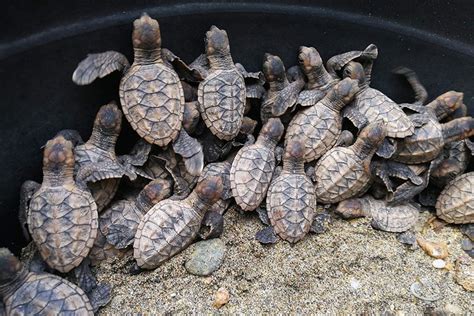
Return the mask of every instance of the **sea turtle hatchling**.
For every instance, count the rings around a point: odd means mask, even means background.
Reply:
[[[279,176],[272,181],[268,191],[266,200],[268,217],[275,232],[280,238],[291,243],[295,243],[301,240],[310,230],[316,211],[316,198],[314,185],[305,173],[304,166],[304,155],[305,149],[303,139],[294,138],[288,142],[285,148],[285,152],[283,158],[283,169]]]
[[[361,198],[354,198],[342,201],[338,205],[335,211],[335,213],[347,219],[367,216],[372,219],[371,224],[375,229],[391,232],[405,232],[415,225],[418,219],[419,211],[416,207],[411,204],[406,204],[395,206],[387,206],[384,201],[374,199],[371,195],[367,195]]]
[[[132,180],[136,179],[136,174],[118,159],[115,152],[115,146],[121,129],[122,113],[114,102],[101,107],[96,116],[92,132],[88,141],[81,145],[76,146],[74,150],[76,164],[75,169],[76,179],[87,183],[96,202],[97,206],[99,212],[112,200],[118,188],[121,179],[125,174]]]
[[[97,78],[101,78],[117,70],[123,72],[119,90],[121,104],[125,116],[135,131],[148,142],[163,147],[172,143],[174,151],[186,159],[186,166],[191,174],[199,175],[203,167],[202,149],[198,141],[189,136],[182,126],[185,99],[183,89],[177,73],[173,69],[173,64],[183,65],[180,59],[168,50],[161,47],[161,35],[158,21],[151,18],[145,13],[138,19],[134,21],[134,27],[132,35],[132,41],[134,49],[134,61],[131,66],[126,57],[120,53],[112,51],[96,54],[90,54],[87,58],[80,62],[73,74],[72,80],[79,85],[88,85]]]
[[[446,185],[444,189],[438,197],[436,204],[436,213],[438,217],[449,223],[458,224],[474,223],[474,171],[460,175]]]
[[[296,114],[288,125],[285,137],[285,144],[287,144],[295,137],[301,137],[304,141],[304,158],[307,163],[318,159],[336,144],[341,133],[342,125],[342,119],[340,113],[343,107],[351,101],[358,89],[357,81],[347,78],[333,86],[326,96],[314,105],[308,108],[303,109]]]
[[[171,185],[170,181],[162,179],[155,179],[145,186],[134,201],[122,200],[114,202],[111,206],[100,215],[99,222],[99,229],[106,238],[109,243],[119,249],[124,249],[132,244],[138,226],[143,216],[156,204],[170,195],[171,191]]]
[[[223,189],[222,181],[220,177],[210,177],[200,182],[192,193],[186,198],[182,200],[175,200],[167,199],[160,202],[153,207],[142,219],[138,227],[134,243],[134,257],[139,268],[144,269],[153,269],[155,268],[187,247],[195,238],[199,231],[204,215],[221,196]]]
[[[68,315],[94,315],[94,310],[88,297],[81,288],[70,282],[58,276],[47,273],[41,273],[29,272],[17,258],[7,248],[0,248],[0,296],[4,302],[6,315],[57,315],[61,314]],[[4,315],[1,310],[0,314]]]
[[[263,124],[265,124],[270,117],[278,117],[283,115],[286,111],[297,103],[299,93],[305,84],[303,76],[299,71],[291,83],[288,80],[283,62],[278,56],[266,53],[263,62],[263,73],[268,84],[268,89],[265,93],[262,99],[262,103],[260,109],[260,116]]]
[[[271,181],[276,164],[275,161],[275,148],[284,131],[284,127],[279,118],[271,118],[262,128],[258,137],[254,144],[249,144],[240,149],[233,161],[230,173],[230,178],[232,191],[232,195],[239,206],[246,211],[252,211],[256,209],[264,199]]]
[[[316,195],[318,202],[326,204],[332,204],[352,197],[359,196],[368,190],[371,182],[371,175],[370,166],[371,160],[376,150],[382,143],[386,136],[385,123],[381,121],[377,121],[369,124],[362,130],[354,144],[348,147],[336,147],[330,150],[320,158],[315,167],[314,177],[316,184]]]
[[[246,89],[244,79],[242,75],[235,66],[230,51],[229,41],[226,31],[212,26],[206,34],[205,43],[206,54],[210,67],[209,72],[205,79],[200,82],[198,90],[198,101],[200,112],[205,123],[212,133],[220,139],[229,141],[236,137],[240,129],[244,112],[246,100]]]
[[[74,179],[74,156],[72,144],[61,136],[57,136],[46,144],[44,151],[43,164],[43,181],[40,188],[33,195],[30,202],[27,218],[28,227],[33,240],[37,246],[42,258],[50,267],[63,273],[68,272],[82,264],[83,259],[87,257],[97,235],[98,225],[98,214],[96,204],[89,190],[77,185]]]

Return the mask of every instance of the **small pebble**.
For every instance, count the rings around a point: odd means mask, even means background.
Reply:
[[[423,278],[418,281],[412,284],[410,288],[411,293],[416,297],[425,301],[434,301],[438,300],[442,297],[441,292],[439,285],[435,283],[430,279],[426,278]]]
[[[356,279],[351,279],[350,283],[352,288],[356,290],[360,288],[361,286],[360,282]]]
[[[418,236],[417,241],[419,245],[425,252],[426,253],[432,257],[439,259],[444,259],[448,257],[449,253],[448,254],[447,244],[444,242],[432,242],[424,239],[424,238],[419,237]]]
[[[215,299],[213,305],[216,308],[220,308],[224,305],[228,303],[229,301],[230,296],[229,293],[225,288],[222,287],[218,289],[218,290],[215,294]]]
[[[446,262],[444,260],[440,259],[435,259],[437,260],[434,260],[432,264],[435,268],[440,269],[442,269],[446,267]]]
[[[225,245],[221,239],[217,238],[198,242],[193,245],[193,251],[188,259],[185,264],[185,268],[189,273],[200,276],[207,276],[219,269],[223,262],[224,258],[225,249]]]
[[[461,248],[465,251],[469,251],[473,249],[474,248],[474,244],[470,239],[466,238],[464,238],[461,242]]]

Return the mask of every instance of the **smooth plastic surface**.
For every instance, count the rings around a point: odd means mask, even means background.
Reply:
[[[249,70],[260,70],[264,52],[280,55],[288,67],[296,63],[297,50],[300,45],[316,46],[325,60],[337,53],[366,47],[371,42],[379,47],[379,56],[373,72],[373,86],[400,102],[412,100],[412,92],[404,81],[390,72],[395,66],[404,65],[415,70],[432,98],[451,89],[465,92],[465,103],[473,105],[474,67],[473,30],[472,26],[473,6],[471,1],[412,1],[336,1],[295,1],[235,2],[118,1],[12,1],[4,5],[0,18],[2,24],[0,42],[1,103],[0,134],[2,148],[0,155],[0,244],[16,250],[24,244],[17,218],[19,190],[21,183],[29,178],[41,182],[41,146],[58,131],[65,128],[78,129],[85,139],[89,136],[94,116],[100,105],[118,97],[119,74],[115,74],[85,87],[74,86],[70,78],[78,62],[90,53],[116,49],[131,58],[132,51],[130,38],[133,20],[145,11],[160,21],[163,45],[190,63],[203,49],[204,32],[213,24],[228,30],[234,61],[243,63]],[[126,122],[117,151],[125,152],[137,138]]]

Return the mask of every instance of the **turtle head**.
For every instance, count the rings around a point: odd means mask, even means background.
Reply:
[[[321,57],[318,51],[313,47],[311,47],[301,46],[299,49],[299,53],[298,57],[300,66],[302,70],[306,73],[310,72],[316,68],[321,67],[323,66],[323,62]]]
[[[278,56],[267,53],[264,55],[264,59],[262,68],[265,78],[267,82],[284,82],[286,74],[285,71],[285,67],[282,60]]]
[[[345,78],[335,85],[333,89],[334,97],[338,100],[342,100],[343,104],[347,104],[352,101],[355,95],[359,90],[359,88],[358,81],[350,78]]]
[[[226,55],[230,53],[230,47],[227,32],[224,30],[222,30],[217,27],[213,25],[206,33],[205,42],[206,55],[211,56],[215,55],[219,56]]]
[[[138,49],[151,50],[156,49],[161,47],[161,36],[159,24],[157,20],[151,18],[147,13],[143,13],[141,17],[135,20],[133,24],[133,30],[132,37],[133,47]]]
[[[73,150],[73,143],[65,139],[61,134],[52,139],[47,142],[44,149],[43,160],[43,166],[49,170],[57,170],[55,171],[63,170],[64,167],[68,167],[73,168],[75,162]]]
[[[335,210],[335,213],[345,219],[349,219],[361,217],[365,216],[364,207],[364,205],[361,198],[354,198],[352,199],[348,199],[340,202]]]
[[[360,139],[364,142],[372,147],[377,147],[377,148],[381,145],[387,134],[386,125],[385,121],[378,120],[367,125],[360,133],[358,137]]]
[[[299,137],[297,136],[292,138],[287,142],[287,143],[285,147],[284,158],[286,160],[302,160],[304,156],[305,148],[303,140]]]
[[[284,126],[279,118],[270,118],[266,124],[262,127],[260,134],[267,138],[276,143],[278,143],[284,132]]]
[[[200,200],[202,200],[205,204],[209,205],[213,205],[222,195],[224,189],[223,184],[221,177],[217,176],[210,176],[212,177],[207,177],[200,181],[197,185],[195,190]]]
[[[102,134],[109,135],[116,135],[120,133],[121,127],[122,117],[122,113],[114,101],[110,103],[102,106],[96,116],[94,126],[98,128]]]
[[[162,200],[168,197],[171,193],[171,184],[169,180],[159,178],[152,181],[145,186],[142,191],[142,195],[146,203],[151,206],[156,204]]]
[[[19,259],[11,253],[9,249],[5,248],[0,248],[0,285],[10,282],[15,279],[19,272],[22,270],[23,266]]]
[[[344,67],[343,72],[343,78],[349,78],[357,80],[359,83],[359,85],[365,83],[366,75],[365,77],[365,72],[364,68],[361,63],[355,62],[356,61],[351,61]]]

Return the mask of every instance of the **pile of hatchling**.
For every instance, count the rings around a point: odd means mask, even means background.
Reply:
[[[205,52],[189,65],[161,45],[159,23],[145,14],[133,23],[134,60],[132,65],[122,53],[111,51],[90,55],[79,64],[71,77],[77,85],[86,85],[115,71],[121,71],[123,75],[119,86],[120,106],[115,102],[102,106],[97,114],[90,137],[85,143],[75,130],[62,130],[44,146],[43,183],[27,181],[22,185],[19,217],[26,237],[32,239],[37,254],[25,266],[5,248],[0,250],[0,292],[8,314],[73,312],[89,315],[110,301],[111,289],[108,284],[97,282],[89,267],[104,260],[133,254],[134,262],[131,273],[154,269],[184,249],[197,239],[220,237],[224,228],[223,213],[230,208],[242,212],[255,212],[267,226],[255,236],[263,244],[273,243],[281,239],[291,243],[299,242],[315,228],[314,219],[322,212],[332,212],[344,218],[369,216],[374,228],[391,232],[406,232],[417,222],[420,205],[435,207],[438,218],[453,224],[474,223],[474,173],[465,173],[473,147],[468,138],[474,134],[474,119],[467,116],[462,93],[449,90],[426,105],[427,93],[412,70],[400,67],[395,73],[405,76],[415,93],[415,103],[398,104],[370,85],[372,66],[379,52],[373,43],[364,50],[348,52],[332,57],[325,66],[316,48],[299,47],[299,65],[286,69],[279,56],[265,54],[261,72],[250,72],[232,60],[227,32],[212,25],[205,37]],[[115,145],[121,129],[123,115],[141,138],[128,155],[116,156]],[[73,282],[43,271],[59,273]],[[259,117],[245,116],[257,113]]]

